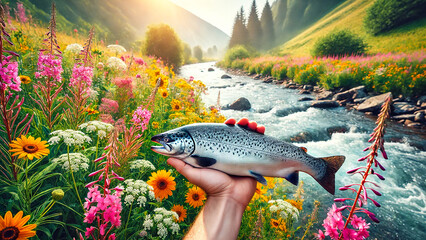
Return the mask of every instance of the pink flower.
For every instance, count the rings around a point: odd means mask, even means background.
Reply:
[[[114,232],[113,234],[110,235],[108,239],[109,240],[116,240],[116,236]]]
[[[72,75],[70,81],[69,86],[77,86],[81,89],[80,90],[84,92],[88,92],[92,84],[93,68],[91,67],[80,66],[76,64],[75,64],[73,68]]]
[[[9,87],[12,90],[17,91],[21,91],[20,87],[21,83],[20,79],[18,75],[18,63],[16,62],[10,62],[11,57],[13,56],[6,56],[0,64],[0,90],[5,90]]]
[[[317,239],[321,240],[325,239],[325,236],[323,232],[321,231],[323,230],[319,230],[318,234],[314,233],[314,235]]]
[[[90,237],[92,235],[95,229],[96,228],[92,226],[87,228],[86,229],[85,235],[87,238]]]
[[[194,79],[194,77],[192,76],[189,77],[189,82],[193,81]]]
[[[100,106],[99,105],[99,110],[104,113],[118,113],[119,109],[119,107],[118,102],[107,98],[102,98],[101,100],[102,102]]]
[[[18,19],[21,23],[25,23],[28,22],[28,17],[26,15],[25,8],[22,3],[18,2],[17,5],[17,10],[15,10],[15,13]]]
[[[107,123],[114,124],[115,122],[113,118],[110,114],[100,114],[99,117],[101,121]]]
[[[62,57],[60,56],[48,54],[45,55],[41,52],[40,52],[37,65],[38,67],[38,72],[35,73],[35,77],[38,78],[46,77],[47,78],[52,78],[53,81],[61,82],[62,78],[61,73],[63,72],[62,65]]]
[[[117,93],[119,96],[119,98],[125,101],[129,99],[134,97],[133,92],[133,83],[132,85],[133,80],[131,78],[127,78],[125,79],[116,79],[114,80],[114,84],[118,87],[117,92]]]
[[[136,64],[142,65],[146,65],[145,61],[141,58],[137,57],[134,57],[134,60]]]
[[[133,114],[133,118],[132,119],[133,123],[143,131],[147,129],[147,124],[148,126],[151,116],[151,111],[150,111],[146,109],[142,107],[144,106],[139,106],[135,111]]]
[[[136,78],[141,78],[141,76],[142,75],[138,74],[137,73]]]

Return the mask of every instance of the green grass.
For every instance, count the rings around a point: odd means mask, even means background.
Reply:
[[[279,55],[288,55],[303,56],[310,55],[315,42],[320,38],[335,30],[347,29],[360,36],[367,42],[370,47],[367,52],[375,55],[375,53],[398,52],[411,52],[426,47],[426,18],[421,19],[397,28],[386,33],[375,36],[367,32],[363,24],[363,20],[366,14],[366,11],[374,1],[368,0],[347,0],[326,15],[307,29],[286,43],[275,49]]]

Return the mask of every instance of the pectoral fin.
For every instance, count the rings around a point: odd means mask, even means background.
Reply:
[[[285,179],[294,185],[298,186],[296,185],[298,185],[299,177],[299,172],[297,171],[294,172],[285,177]]]
[[[202,167],[208,167],[213,165],[217,162],[216,159],[207,157],[203,157],[196,155],[194,155],[190,156],[196,160],[196,164]]]
[[[251,170],[249,170],[249,173],[259,182],[264,185],[267,185],[267,181],[266,180],[262,175]]]

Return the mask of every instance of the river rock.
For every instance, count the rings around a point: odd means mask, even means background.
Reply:
[[[419,128],[423,125],[421,123],[413,122],[414,123],[405,124],[409,127]]]
[[[312,91],[314,89],[312,85],[304,85],[303,88],[303,90]]]
[[[248,99],[243,97],[242,97],[238,99],[231,104],[229,105],[229,109],[231,109],[239,111],[245,111],[250,109],[251,107],[251,105]]]
[[[393,103],[393,109],[392,113],[396,115],[406,114],[413,113],[418,110],[419,110],[419,108],[413,105],[406,102],[397,102]]]
[[[377,96],[371,97],[366,100],[362,103],[356,107],[357,110],[363,112],[379,112],[383,103],[384,103],[388,96],[392,94],[389,92]]]
[[[263,80],[263,83],[269,83],[273,82],[274,79],[272,77],[268,77],[270,78],[265,78],[267,79]]]
[[[422,109],[426,109],[426,101],[424,104],[423,102],[420,106]]]
[[[330,108],[339,107],[339,103],[337,101],[329,100],[320,100],[318,101],[319,100],[312,102],[311,106],[317,108]]]
[[[393,116],[392,119],[396,120],[396,121],[408,119],[409,120],[414,121],[415,117],[415,115],[413,114],[405,114],[401,115]]]
[[[225,74],[221,76],[221,79],[231,79],[232,77],[226,74]]]
[[[369,98],[367,97],[363,97],[365,98],[357,98],[352,101],[356,104],[359,104],[363,102],[367,99]]]
[[[309,101],[314,100],[312,98],[308,97],[302,97],[297,100],[299,101]]]
[[[333,100],[337,101],[342,100],[351,100],[357,98],[362,98],[367,96],[365,92],[365,86],[359,86],[340,93],[338,93],[333,96]]]
[[[335,133],[346,133],[348,132],[348,128],[344,126],[333,126],[335,127],[331,127],[327,128],[327,132],[329,135],[330,136]]]
[[[419,112],[415,114],[414,119],[415,122],[424,122],[425,120],[425,114],[423,112]]]
[[[258,80],[263,77],[262,76],[261,74],[258,74],[254,76],[253,79]]]
[[[424,96],[419,97],[417,101],[417,105],[420,106],[424,103],[426,103],[426,95]]]
[[[333,93],[333,92],[325,90],[325,91],[320,92],[317,96],[317,100],[323,100],[330,99],[332,97]]]
[[[310,91],[306,90],[300,90],[299,93],[299,94],[303,95],[301,94],[310,94]]]
[[[208,68],[208,72],[216,71],[214,69],[214,68]]]
[[[305,143],[309,141],[312,141],[314,139],[312,134],[308,132],[302,132],[300,133],[295,136],[290,138],[291,141],[294,142],[300,142]]]

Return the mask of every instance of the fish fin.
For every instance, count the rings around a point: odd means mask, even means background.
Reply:
[[[299,147],[306,153],[307,153],[307,148],[303,147]]]
[[[316,181],[326,190],[333,195],[334,195],[335,191],[335,174],[339,169],[344,162],[345,160],[345,156],[333,156],[329,157],[319,158],[324,161],[325,161],[326,165],[326,172],[323,178],[319,179],[315,178]]]
[[[194,155],[190,156],[196,160],[196,164],[202,167],[208,167],[213,165],[217,162],[216,159],[207,157],[203,157],[196,155]]]
[[[299,172],[297,171],[294,172],[285,177],[285,179],[291,183],[296,186],[298,185],[299,177]]]
[[[257,181],[266,186],[267,185],[267,181],[264,177],[264,176],[251,170],[249,170],[249,172]]]

